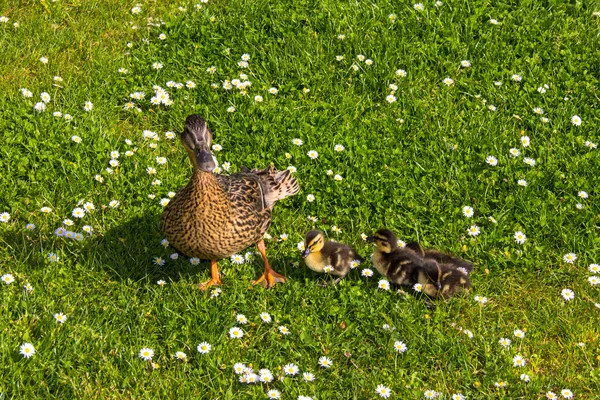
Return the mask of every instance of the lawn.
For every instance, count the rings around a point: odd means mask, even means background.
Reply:
[[[199,2],[43,1],[0,1],[0,227],[0,398],[95,398],[311,399],[374,399],[388,396],[395,399],[600,399],[600,238],[598,122],[600,17],[587,1],[460,1],[437,2],[213,0]],[[223,283],[219,290],[200,291],[196,284],[209,278],[209,262],[192,260],[164,243],[158,220],[164,205],[188,180],[193,169],[178,139],[188,114],[202,114],[214,134],[214,153],[224,174],[239,172],[241,166],[293,168],[301,192],[276,204],[265,246],[273,267],[290,280],[269,290],[249,284],[263,272],[256,246],[220,263]],[[447,251],[474,262],[471,293],[427,304],[424,299],[378,286],[381,276],[363,277],[373,247],[361,238],[385,226],[404,240]],[[366,260],[338,285],[321,286],[334,278],[314,273],[304,266],[299,248],[310,229],[321,229],[327,237],[353,245]]]

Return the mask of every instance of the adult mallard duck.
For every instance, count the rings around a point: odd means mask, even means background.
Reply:
[[[214,173],[216,165],[211,153],[212,135],[204,119],[198,115],[191,115],[186,120],[185,128],[181,136],[181,141],[188,154],[194,169],[188,185],[180,189],[164,210],[161,219],[162,231],[168,241],[179,251],[188,256],[211,260],[211,279],[201,285],[201,289],[221,284],[217,261],[235,254],[256,243],[264,261],[264,274],[252,284],[261,283],[268,288],[279,282],[285,282],[286,278],[273,270],[268,261],[263,237],[271,222],[272,209],[275,202],[297,193],[300,188],[289,170],[279,171],[272,166],[261,170],[242,168],[242,172],[227,176]]]

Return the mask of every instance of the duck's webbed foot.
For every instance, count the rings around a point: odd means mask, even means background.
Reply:
[[[266,254],[266,249],[262,238],[257,244],[258,249],[262,256],[264,264],[264,271],[263,275],[256,280],[251,283],[254,285],[261,284],[268,289],[272,287],[278,283],[283,283],[287,281],[286,277],[274,271],[271,267],[268,261]]]
[[[210,287],[216,285],[221,285],[220,274],[218,270],[217,264],[216,260],[211,260],[211,279],[198,285],[198,286],[201,290],[205,290]]]

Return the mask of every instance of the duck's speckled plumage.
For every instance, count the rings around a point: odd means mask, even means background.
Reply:
[[[217,175],[210,172],[195,170],[188,184],[178,192],[165,209],[161,218],[164,236],[181,252],[189,256],[204,259],[220,259],[228,257],[246,248],[260,240],[270,225],[272,208],[266,206],[261,185],[260,175],[253,173],[241,173],[228,176]]]

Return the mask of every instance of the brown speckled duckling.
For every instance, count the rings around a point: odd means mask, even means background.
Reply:
[[[180,189],[164,210],[161,219],[162,231],[169,242],[182,253],[188,256],[211,260],[211,279],[201,285],[202,289],[221,283],[216,260],[228,257],[256,243],[264,261],[264,274],[252,284],[261,283],[268,288],[279,282],[285,282],[285,277],[273,271],[267,259],[263,236],[270,225],[272,208],[275,202],[297,193],[300,188],[289,170],[279,171],[272,166],[261,170],[248,170],[228,176],[214,173],[215,163],[211,153],[212,135],[204,119],[197,115],[191,115],[186,120],[186,126],[181,136],[181,140],[194,167],[193,173],[188,184]]]

